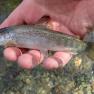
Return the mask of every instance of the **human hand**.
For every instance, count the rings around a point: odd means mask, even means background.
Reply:
[[[37,0],[28,0],[23,0],[23,1],[9,16],[0,26],[0,28],[7,27],[9,26],[23,24],[24,22],[28,24],[36,23],[39,19],[45,15],[46,15],[50,16],[52,20],[49,24],[53,27],[54,30],[61,31],[68,34],[74,35],[78,35],[82,37],[87,31],[87,27],[92,26],[94,22],[94,15],[93,11],[94,7],[93,8],[94,0],[88,1],[90,0],[75,0],[77,1],[72,0],[71,4],[69,1],[70,0],[66,0],[66,2],[65,3],[66,7],[62,2],[62,6],[60,6],[61,2],[65,1],[65,0],[59,0],[58,3],[56,6],[54,3],[53,7],[52,5],[48,7],[47,5],[43,6],[43,5],[40,1],[42,1],[43,0],[38,0],[38,3]],[[38,65],[40,60],[42,63],[44,55],[40,52],[35,50],[30,50],[25,53],[23,53],[23,50],[15,47],[9,47],[4,50],[4,56],[9,60],[14,61],[18,61],[18,63],[21,67],[25,68],[30,69]],[[56,52],[53,56],[49,57],[44,61],[42,65],[46,68],[49,69],[59,68],[60,66],[58,65],[66,65],[71,58],[73,56],[69,53],[61,52]],[[49,0],[45,0],[48,2],[54,2],[50,0]],[[55,0],[53,1],[55,2]],[[55,5],[55,9],[54,7]],[[39,54],[41,53],[41,55]],[[59,2],[60,1],[60,4]]]

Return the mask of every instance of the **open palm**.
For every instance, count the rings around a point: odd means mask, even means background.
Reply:
[[[61,31],[68,34],[74,35],[78,35],[82,37],[84,36],[84,35],[87,31],[87,27],[92,27],[94,23],[94,11],[93,13],[94,7],[94,0],[89,1],[89,0],[52,0],[23,0],[22,2],[9,16],[0,26],[0,28],[6,27],[14,25],[19,25],[24,23],[24,22],[28,24],[36,23],[40,18],[46,15],[51,17],[51,20],[49,24],[51,24],[54,30]],[[30,69],[38,65],[40,60],[43,61],[44,55],[40,52],[36,50],[30,50],[25,53],[23,53],[24,50],[14,47],[9,47],[4,50],[4,56],[9,60],[14,61],[18,61],[18,63],[21,67],[25,68]],[[73,56],[69,53],[61,52],[56,52],[53,56],[49,57],[45,60],[44,61],[42,65],[46,68],[48,69],[59,68],[61,64],[62,66],[66,65],[71,58]],[[62,62],[59,62],[60,61]]]

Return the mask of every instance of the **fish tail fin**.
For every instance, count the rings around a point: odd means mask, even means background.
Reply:
[[[83,41],[87,43],[94,43],[94,31],[92,31],[87,33],[86,33],[85,37],[84,35]]]

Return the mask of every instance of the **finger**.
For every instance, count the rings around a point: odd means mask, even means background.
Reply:
[[[5,58],[11,61],[16,61],[18,58],[22,53],[20,49],[15,47],[8,47],[10,48],[6,48],[3,53],[4,53]]]
[[[41,63],[43,59],[43,53],[42,55],[39,51],[35,50],[32,50],[27,53],[22,55],[18,58],[18,62],[19,66],[23,67],[21,68],[31,69],[35,67]]]
[[[32,55],[25,53],[27,54],[21,54],[23,55],[19,56],[18,61],[18,65],[23,68],[28,69],[34,68],[33,67],[32,59],[33,59]]]
[[[30,54],[34,57],[36,58],[37,62],[34,63],[34,65],[38,65],[39,64],[43,61],[44,57],[43,53],[39,52],[41,51],[36,50],[32,50],[28,52]]]
[[[69,62],[73,55],[72,56],[71,52],[56,52],[53,57],[56,58],[57,62],[58,60],[59,67],[63,67],[64,66]],[[60,63],[59,61],[60,59]]]
[[[53,69],[57,69],[59,66],[57,60],[56,61],[53,57],[49,57],[45,60],[44,61],[42,66],[46,69],[50,69],[48,70]]]
[[[51,57],[50,57],[43,62],[43,67],[45,67],[47,69],[54,69],[62,67],[60,68],[62,68],[68,63],[72,56],[70,53],[62,52],[57,52]]]
[[[26,1],[24,1],[11,13],[8,17],[0,26],[0,28],[7,27],[9,26],[21,24],[25,21],[27,23],[33,23],[39,19],[39,17],[40,19],[43,14],[44,14],[41,9],[34,4],[33,6],[33,3],[30,2],[30,0]]]

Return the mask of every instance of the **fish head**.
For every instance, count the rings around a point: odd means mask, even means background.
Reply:
[[[13,33],[10,31],[13,31],[9,28],[1,28],[0,31],[0,46],[5,46],[9,41],[13,41],[12,40]]]

